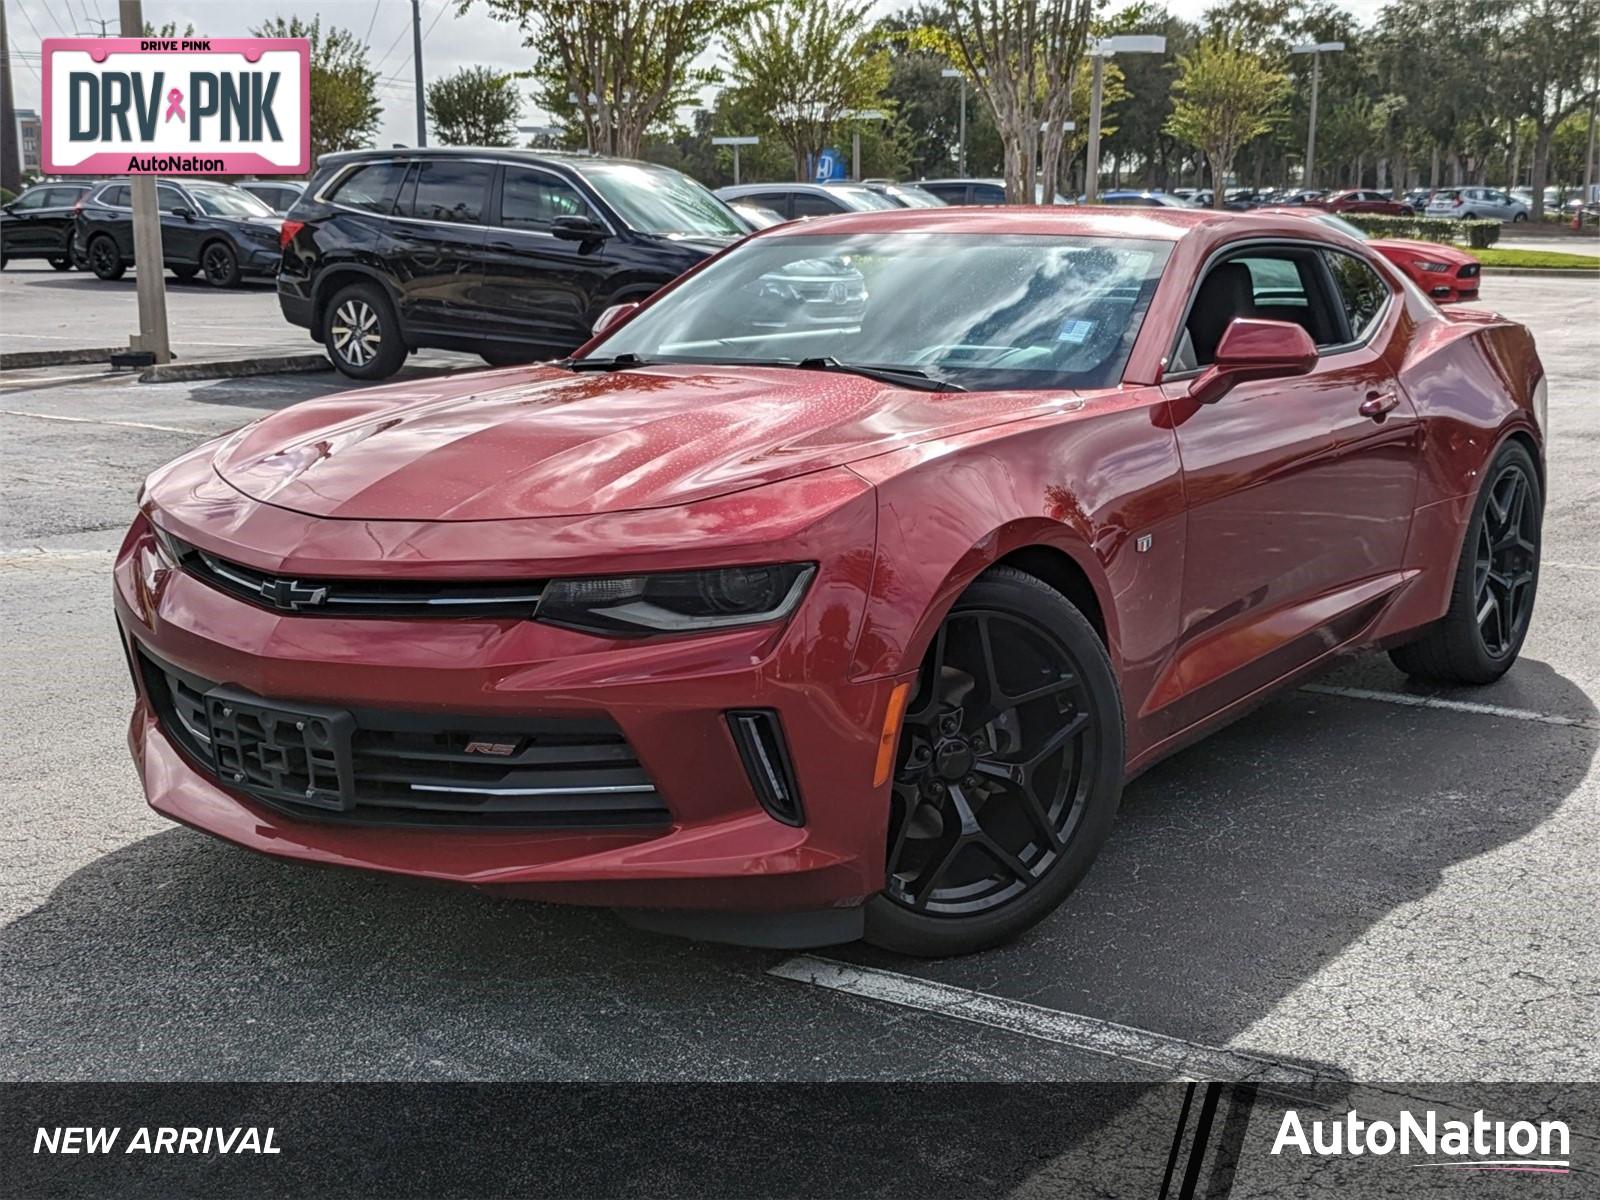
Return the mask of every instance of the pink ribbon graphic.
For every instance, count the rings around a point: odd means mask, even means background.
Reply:
[[[186,116],[182,107],[183,93],[179,88],[173,88],[168,95],[169,104],[164,120],[169,123],[175,116],[181,121],[186,120]]]

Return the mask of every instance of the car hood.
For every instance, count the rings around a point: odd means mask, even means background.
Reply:
[[[219,448],[214,467],[232,486],[255,499],[316,516],[369,520],[484,520],[589,514],[680,505],[859,460],[908,444],[1079,406],[1083,399],[1073,392],[929,393],[902,389],[854,376],[793,369],[684,366],[580,374],[546,367],[421,380],[298,404],[243,429]]]
[[[1478,261],[1474,256],[1439,243],[1407,239],[1374,239],[1369,242],[1370,246],[1390,258],[1397,254],[1407,258],[1420,257],[1457,266]]]

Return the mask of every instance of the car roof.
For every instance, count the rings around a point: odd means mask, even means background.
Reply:
[[[1205,236],[1258,229],[1265,235],[1288,226],[1301,238],[1307,228],[1317,229],[1314,223],[1261,217],[1253,213],[1219,212],[1189,207],[1131,208],[1044,205],[977,208],[960,207],[877,210],[823,217],[774,227],[755,236],[814,236],[824,232],[853,233],[938,232],[966,234],[1014,234],[1121,237],[1176,242],[1196,233]]]
[[[447,147],[398,147],[386,149],[366,149],[325,154],[318,161],[318,167],[337,166],[368,161],[431,159],[487,159],[521,162],[533,165],[557,166],[580,171],[587,166],[619,165],[660,170],[673,170],[661,164],[626,158],[595,155],[580,151],[546,150],[500,147],[451,146]]]

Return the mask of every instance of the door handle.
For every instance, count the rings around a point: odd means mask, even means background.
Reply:
[[[1393,392],[1370,392],[1359,408],[1360,414],[1381,423],[1389,412],[1398,406],[1398,396]]]

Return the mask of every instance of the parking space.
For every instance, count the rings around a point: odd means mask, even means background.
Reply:
[[[1550,480],[1539,608],[1521,662],[1496,686],[1469,692],[1423,692],[1378,656],[1350,663],[1149,771],[1127,789],[1118,829],[1082,888],[1032,934],[1000,950],[930,965],[853,947],[803,956],[695,944],[633,932],[602,912],[513,903],[465,891],[279,864],[171,825],[146,810],[122,742],[131,691],[111,627],[107,570],[143,471],[259,413],[343,386],[332,375],[158,385],[65,371],[14,378],[0,399],[0,594],[11,631],[0,675],[10,739],[0,820],[0,1006],[7,1078],[1160,1079],[1218,1063],[1259,1064],[1264,1078],[1546,1080],[1584,1078],[1599,1034],[1600,786],[1600,640],[1592,614],[1600,586],[1600,289],[1588,280],[1490,277],[1482,301],[1532,326],[1550,375]]]

